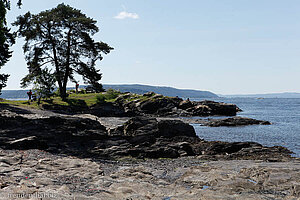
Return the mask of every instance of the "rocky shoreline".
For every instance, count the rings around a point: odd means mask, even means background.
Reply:
[[[240,109],[235,105],[207,101],[201,102],[194,102],[158,97],[154,94],[148,94],[152,100],[115,101],[123,103],[123,113],[114,108],[105,110],[112,112],[113,118],[102,113],[106,106],[91,109],[87,112],[68,113],[46,110],[23,109],[7,105],[0,105],[0,160],[1,186],[0,193],[7,194],[19,194],[23,192],[30,195],[39,192],[55,194],[58,199],[74,199],[75,196],[84,199],[226,199],[234,197],[236,199],[294,199],[299,198],[299,159],[291,156],[291,151],[282,146],[266,147],[254,142],[236,142],[206,141],[198,137],[190,123],[198,123],[209,126],[236,126],[254,124],[269,124],[269,122],[237,117],[209,120],[203,120],[187,117],[214,115],[230,112],[233,117]],[[168,106],[171,102],[178,102],[173,106]]]
[[[185,157],[174,159],[158,159],[136,160],[125,159],[116,161],[96,159],[82,159],[70,156],[61,156],[38,150],[0,150],[0,171],[1,175],[0,186],[1,199],[18,199],[15,197],[35,197],[39,195],[44,198],[30,198],[34,199],[55,199],[66,200],[81,199],[120,200],[131,199],[135,200],[148,199],[190,199],[195,200],[202,199],[206,200],[215,199],[256,199],[260,200],[269,199],[282,199],[297,200],[300,196],[300,160],[294,160],[286,162],[264,162],[260,160],[250,160],[210,161],[195,157]]]
[[[8,108],[1,111],[1,119],[0,123],[1,127],[0,146],[4,149],[17,149],[21,150],[36,149],[44,150],[53,153],[57,153],[75,156],[85,158],[90,158],[117,159],[121,157],[131,157],[140,159],[147,158],[176,158],[186,156],[201,156],[207,159],[252,159],[286,161],[291,159],[291,151],[283,147],[278,146],[272,147],[266,147],[254,142],[235,142],[207,141],[203,140],[196,135],[194,128],[190,125],[178,119],[158,118],[142,116],[127,118],[101,118],[91,115],[58,115],[49,111],[25,110],[13,110]]]
[[[103,101],[89,107],[85,106],[72,105],[68,106],[49,104],[42,105],[44,109],[53,111],[57,113],[68,114],[91,114],[100,117],[132,117],[137,116],[160,117],[180,117],[203,116],[234,116],[242,110],[233,104],[204,100],[206,101],[196,101],[184,100],[178,97],[168,97],[151,92],[149,92],[142,95],[127,93],[121,93],[112,101],[107,102]]]

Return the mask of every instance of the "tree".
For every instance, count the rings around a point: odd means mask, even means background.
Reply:
[[[33,90],[38,99],[38,103],[40,103],[40,100],[43,98],[49,98],[52,96],[53,92],[55,89],[55,85],[56,81],[55,77],[51,72],[51,71],[46,68],[40,71],[32,76],[32,77],[27,76],[22,80],[21,85],[22,88],[25,88],[29,86],[29,84],[33,83]]]
[[[10,8],[10,1],[8,0],[0,0],[0,69],[7,63],[9,59],[12,55],[12,51],[9,50],[9,47],[15,43],[14,37],[10,30],[7,26],[6,17],[7,10],[11,9]],[[9,76],[8,74],[0,74],[0,93],[1,95],[1,91],[6,85],[7,80]],[[20,8],[21,4],[21,0],[19,0],[17,4]]]
[[[14,25],[18,27],[18,37],[25,37],[25,44],[23,48],[29,71],[29,73],[22,81],[30,81],[30,77],[38,75],[42,68],[46,68],[50,66],[54,67],[54,74],[59,87],[60,95],[63,100],[66,100],[66,87],[69,80],[76,82],[74,75],[76,73],[82,76],[85,81],[100,89],[103,87],[99,82],[102,77],[101,71],[95,68],[96,61],[103,59],[102,54],[108,54],[113,48],[102,42],[95,42],[91,37],[100,30],[97,28],[96,23],[98,22],[88,17],[79,10],[64,4],[60,4],[55,8],[44,11],[36,15],[34,15],[29,12],[22,16],[18,17]]]

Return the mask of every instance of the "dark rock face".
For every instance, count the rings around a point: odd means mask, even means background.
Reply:
[[[127,112],[134,116],[138,115],[143,116],[143,115],[150,116],[203,116],[218,115],[235,116],[238,111],[241,111],[236,105],[232,104],[221,103],[212,101],[202,101],[200,102],[183,100],[177,97],[164,97],[164,96],[152,93],[148,93],[144,95],[150,98],[139,100],[135,100],[130,102],[126,102],[123,97],[118,98],[116,102],[119,106],[124,108],[125,112]]]
[[[190,101],[184,100],[185,101],[181,101],[178,106],[178,108],[185,110],[189,108],[191,108],[195,105]]]
[[[164,137],[168,138],[177,136],[181,136],[196,137],[196,134],[194,128],[190,125],[178,120],[163,120],[158,122],[157,119],[153,118],[139,117],[135,117],[131,119],[126,123],[125,123],[123,132],[125,136],[149,135],[152,135],[156,137]]]
[[[150,98],[139,100],[137,100],[129,102],[121,102],[120,106],[124,107],[125,112],[126,111],[132,111],[135,115],[141,115],[160,116],[166,116],[174,114],[176,114],[176,112],[174,112],[182,99],[178,98],[163,97],[162,95],[154,94],[156,95],[151,94]],[[147,97],[150,94],[146,94]]]
[[[209,115],[220,115],[231,116],[235,116],[237,112],[239,109],[236,105],[232,104],[221,103],[212,101],[201,101],[203,102],[199,102],[195,104],[205,106],[209,109]]]
[[[192,149],[187,142],[186,144],[177,143],[182,141],[173,138],[180,137],[193,137],[198,140],[194,128],[188,124],[182,122],[177,120],[166,120],[158,121],[155,118],[137,117],[132,118],[122,126],[115,129],[116,130],[111,130],[110,134],[116,136],[121,136],[125,137],[132,147],[126,150],[126,154],[128,154],[131,156],[136,157],[161,158],[159,157],[168,158],[175,158],[181,155],[195,155]],[[112,152],[110,153],[114,154],[117,152]]]
[[[205,159],[212,159],[216,158],[221,159],[269,159],[271,158],[276,161],[281,161],[285,159],[290,159],[290,151],[283,147],[264,147],[258,143],[248,142],[233,143],[223,142],[211,142],[202,140],[198,138],[192,126],[177,120],[157,120],[156,118],[142,117],[133,117],[123,125],[109,131],[97,121],[85,118],[65,117],[61,117],[57,116],[45,118],[31,119],[20,116],[0,116],[0,147],[6,149],[39,149],[54,153],[59,153],[82,157],[106,158],[107,159],[128,156],[140,158],[175,158],[183,156],[204,156]]]
[[[93,120],[78,118],[70,118],[54,117],[35,119],[30,119],[19,116],[11,117],[1,116],[0,121],[2,124],[0,131],[0,142],[1,148],[10,149],[30,149],[34,148],[38,149],[64,153],[69,152],[76,154],[80,153],[80,151],[86,151],[87,146],[89,146],[91,141],[95,140],[99,140],[107,137],[107,133],[106,128],[99,123],[95,123]]]
[[[48,146],[46,142],[38,139],[36,136],[30,136],[30,137],[18,139],[18,140],[9,141],[8,143],[10,148],[13,149],[27,150],[30,149],[37,149],[44,150],[48,148]]]
[[[100,105],[96,105],[90,108],[88,112],[89,113],[96,116],[103,117],[108,117],[117,116],[121,117],[128,116],[132,116],[132,114],[130,111],[126,112],[125,111],[123,107],[118,104],[112,103],[107,103]],[[121,101],[120,99],[119,101]]]
[[[263,146],[259,144],[254,142],[235,142],[231,143],[215,143],[211,145],[205,150],[205,154],[209,155],[226,154],[230,154],[235,153],[239,151],[244,148],[257,147],[261,147]]]
[[[138,117],[134,117],[124,124],[124,126],[123,135],[128,136],[148,135],[154,136],[156,137],[159,136],[159,131],[157,121],[155,118]]]
[[[178,97],[168,97],[152,92],[148,92],[143,95],[137,96],[134,94],[128,93],[122,94],[116,98],[114,102],[106,102],[100,105],[95,105],[89,108],[83,100],[69,100],[69,106],[65,106],[50,104],[43,105],[43,108],[47,110],[51,110],[57,113],[68,114],[76,114],[81,113],[91,114],[100,117],[125,117],[144,116],[153,117],[182,116],[186,117],[191,116],[211,116],[216,115],[235,116],[237,112],[241,111],[236,105],[219,102],[209,101],[202,101],[198,102],[194,101],[184,100]]]
[[[181,122],[183,121],[175,120],[163,120],[159,122],[158,123],[158,127],[160,134],[160,136],[167,137],[182,136],[193,137],[197,137],[194,129],[191,125]]]
[[[208,126],[214,127],[225,126],[237,126],[254,125],[270,125],[272,124],[268,121],[258,120],[249,118],[235,117],[234,118],[218,119],[211,119],[207,122],[203,123],[203,125]]]

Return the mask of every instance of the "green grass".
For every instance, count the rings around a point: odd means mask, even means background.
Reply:
[[[8,104],[20,107],[36,108],[38,108],[37,104],[30,102],[29,104],[29,102],[24,100],[20,101],[12,101],[4,99],[2,99],[1,101],[0,99],[0,104]]]
[[[38,108],[36,109],[42,108],[43,105],[48,105],[67,106],[74,106],[83,107],[95,105],[97,100],[96,97],[97,93],[91,93],[89,94],[70,94],[66,101],[61,101],[63,100],[59,97],[53,97],[49,100],[50,99],[46,100],[45,99],[41,100],[40,105],[38,105],[37,101],[33,101],[23,100],[18,101],[4,100],[6,99],[0,100],[0,104],[8,104],[20,107],[29,108]]]
[[[110,89],[105,92],[97,95],[96,98],[96,103],[98,104],[102,104],[106,102],[113,102],[121,95],[123,94],[119,91],[111,89]]]
[[[61,98],[56,96],[51,98],[50,100],[41,100],[40,104],[38,105],[37,101],[34,101],[30,102],[27,100],[17,101],[13,101],[2,99],[0,99],[0,104],[8,104],[20,107],[29,108],[34,108],[39,109],[46,105],[53,106],[61,106],[66,107],[71,106],[73,107],[84,108],[93,106],[97,104],[100,105],[107,102],[115,102],[116,100],[119,96],[123,96],[125,101],[128,102],[134,101],[139,100],[137,101],[156,100],[152,97],[154,96],[148,97],[142,95],[129,93],[122,93],[119,91],[110,89],[106,91],[108,92],[96,93],[77,93],[79,94],[73,93],[69,94],[67,101],[62,101],[62,99]],[[159,97],[155,99],[168,98],[172,98],[170,97]],[[67,92],[70,93],[70,91]]]

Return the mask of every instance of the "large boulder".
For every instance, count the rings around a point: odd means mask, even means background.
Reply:
[[[178,108],[179,103],[183,100],[182,99],[177,97],[164,97],[163,95],[152,93],[147,93],[142,96],[142,97],[128,101],[122,100],[122,98],[118,99],[117,103],[124,108],[125,112],[129,111],[135,114],[133,115],[144,116],[162,116],[179,115],[176,111]]]
[[[191,113],[192,116],[204,116],[213,115],[212,110],[209,106],[205,105],[196,105],[196,106],[188,108],[187,110],[190,114]]]
[[[158,122],[158,125],[159,135],[165,137],[186,136],[189,137],[197,137],[194,129],[193,126],[190,125],[179,120],[162,120]]]
[[[172,109],[176,108],[178,104],[178,102],[172,98],[155,98],[155,95],[154,97],[141,103],[139,107],[139,110],[144,113],[147,114],[153,114],[163,116],[167,113],[172,111]]]
[[[183,100],[185,101],[181,101],[178,106],[179,108],[185,110],[190,108],[194,106],[194,105],[191,101],[187,100]]]
[[[218,115],[231,116],[235,116],[238,110],[238,107],[234,104],[229,104],[221,102],[207,101],[196,102],[197,105],[202,105],[207,106],[210,110],[210,112],[204,114],[213,115]]]
[[[149,135],[158,136],[158,131],[159,133],[158,127],[158,123],[156,119],[155,118],[139,117],[134,117],[124,124],[123,129],[123,135],[126,136],[132,136],[145,135]]]
[[[102,126],[99,122],[89,119],[70,117],[62,117],[54,116],[43,118],[31,119],[20,116],[8,117],[0,116],[0,121],[3,125],[0,130],[0,142],[1,148],[8,149],[38,149],[61,153],[68,152],[74,154],[79,154],[83,153],[86,154],[87,149],[92,148],[93,141],[98,140],[100,141],[108,137],[106,127]]]
[[[117,130],[119,131],[123,129],[123,135],[126,136],[132,136],[149,135],[157,137],[164,137],[169,138],[177,136],[181,136],[196,137],[196,134],[194,128],[190,125],[183,122],[179,120],[161,120],[159,121],[155,118],[142,117],[140,116],[141,117],[136,117],[132,118],[127,122],[125,123],[123,127],[118,127]]]

